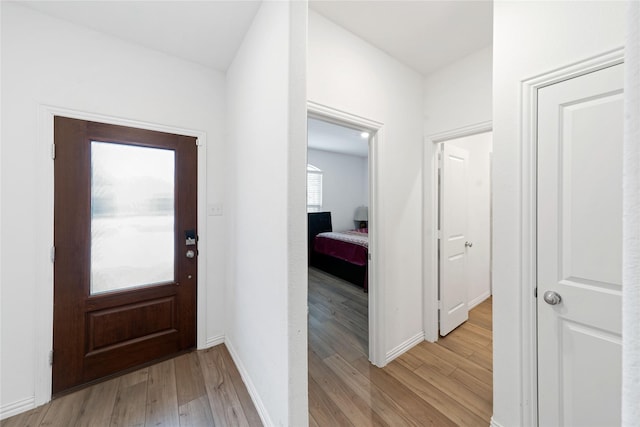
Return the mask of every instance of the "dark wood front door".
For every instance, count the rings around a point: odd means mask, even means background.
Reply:
[[[196,138],[60,117],[56,117],[54,123],[55,154],[54,233],[55,254],[54,275],[54,349],[52,391],[54,395],[100,378],[194,347],[196,343],[197,223],[197,149]]]

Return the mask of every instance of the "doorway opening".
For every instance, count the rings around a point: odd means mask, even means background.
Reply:
[[[463,407],[470,409],[485,422],[491,418],[493,387],[493,341],[491,273],[491,169],[492,134],[491,122],[486,122],[427,137],[424,153],[424,170],[431,170],[433,174],[424,176],[425,251],[424,266],[424,319],[425,341],[418,348],[430,357],[436,354],[438,362],[445,360],[457,367],[442,371],[455,380],[449,395],[466,402]],[[453,283],[453,289],[441,288],[447,280]],[[467,402],[465,387],[474,391]],[[449,381],[444,378],[440,378],[444,385]],[[436,374],[428,373],[427,379]],[[441,263],[446,270],[441,271]],[[470,421],[460,421],[466,425]]]
[[[310,364],[316,355],[322,358],[335,354],[348,359],[356,357],[369,357],[369,205],[369,142],[372,133],[370,129],[309,117],[308,124],[307,181],[308,242],[309,286],[308,291]]]
[[[334,318],[333,313],[324,303],[319,306],[319,321],[327,321],[331,331],[346,339],[345,331],[357,332],[358,338],[349,338],[353,348],[357,348],[365,360],[377,366],[383,366],[386,362],[383,339],[384,312],[381,297],[383,284],[378,282],[380,263],[376,257],[377,249],[376,167],[377,149],[382,137],[383,124],[309,101],[308,106],[309,129],[308,176],[309,189],[318,188],[318,180],[323,190],[321,203],[308,199],[309,221],[308,252],[310,268],[309,310],[311,315],[314,290],[323,293],[327,287],[312,288],[316,283],[340,281],[343,291],[339,298],[345,311]],[[345,155],[345,143],[334,142],[343,153],[328,152],[329,142],[316,142],[313,133],[320,135],[325,132],[347,133],[352,136],[354,151]],[[317,251],[315,246],[316,236],[322,232],[339,232],[348,232],[339,236],[342,253],[334,260],[336,253],[322,254],[326,242],[320,242]],[[326,343],[328,337],[314,331],[310,323],[309,328],[310,357],[313,356],[313,342],[320,344]],[[349,240],[357,242],[350,256],[345,256],[344,250],[348,251]],[[336,328],[336,317],[340,318],[347,324],[342,328]],[[358,327],[352,320],[354,316],[359,317]],[[321,298],[327,298],[326,291]]]
[[[492,256],[491,235],[491,172],[492,132],[482,132],[438,142],[437,217],[438,242],[437,253],[439,321],[439,336],[445,336],[469,318],[469,311],[491,297],[491,260]]]

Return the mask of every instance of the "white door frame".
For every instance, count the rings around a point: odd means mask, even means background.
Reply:
[[[380,233],[381,229],[378,217],[380,202],[377,196],[378,182],[378,160],[379,147],[383,142],[383,123],[355,115],[314,102],[308,100],[307,107],[308,117],[348,126],[369,130],[371,134],[369,149],[369,216],[368,227],[370,231],[369,236],[369,267],[368,271],[369,293],[368,303],[369,307],[368,317],[369,345],[369,360],[375,365],[381,367],[386,364],[385,337],[385,303],[382,297],[385,293],[385,281],[380,280],[383,262],[383,257],[378,256],[380,252]]]
[[[58,116],[132,127],[196,137],[198,148],[197,160],[198,164],[198,185],[197,206],[199,243],[197,297],[197,347],[201,349],[207,347],[206,314],[206,285],[207,281],[206,260],[207,255],[206,246],[206,218],[206,133],[201,131],[138,121],[45,105],[39,107],[37,158],[38,169],[37,173],[38,217],[36,228],[39,238],[36,244],[36,258],[34,262],[36,270],[36,293],[33,300],[36,306],[35,360],[34,365],[35,385],[34,408],[51,400],[52,370],[49,360],[49,355],[53,345],[53,270],[52,255],[54,228],[54,164],[52,156],[54,152],[54,116]]]
[[[438,258],[438,217],[439,203],[438,170],[439,164],[438,159],[439,145],[450,140],[492,131],[492,121],[487,121],[432,135],[425,138],[423,154],[423,171],[432,170],[430,175],[423,172],[423,186],[424,190],[430,189],[430,196],[426,194],[423,197],[423,230],[433,230],[431,239],[425,234],[423,241],[424,248],[423,269],[423,325],[426,341],[436,342],[439,336],[438,315],[438,271],[439,267]],[[431,214],[431,220],[427,220],[427,212]]]
[[[520,356],[521,398],[522,405],[521,424],[534,426],[538,424],[537,385],[537,333],[536,288],[537,280],[536,273],[537,230],[536,205],[537,181],[537,100],[538,90],[544,87],[615,65],[623,62],[625,49],[619,48],[593,57],[522,81],[521,86],[521,131],[520,135],[521,161],[520,189],[521,195],[520,218],[521,229],[520,243],[520,260],[521,282],[519,289],[520,293],[520,315],[519,322],[521,326],[520,341],[521,352]]]

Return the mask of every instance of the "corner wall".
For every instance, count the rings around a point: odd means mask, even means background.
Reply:
[[[531,425],[534,404],[527,385],[532,379],[523,377],[522,364],[522,336],[519,322],[523,293],[531,291],[523,289],[521,275],[521,190],[520,186],[521,162],[521,81],[591,57],[622,46],[624,42],[625,2],[598,1],[590,2],[520,2],[498,1],[494,3],[494,71],[493,84],[494,114],[494,168],[493,172],[494,196],[494,256],[493,260],[494,310],[494,411],[492,426]]]
[[[229,155],[226,172],[229,178],[228,241],[229,261],[227,294],[225,300],[226,314],[226,343],[242,375],[265,425],[299,426],[308,424],[307,395],[307,381],[306,300],[307,296],[306,247],[306,123],[305,63],[306,2],[263,2],[227,74],[227,93],[229,140]]]
[[[41,235],[38,227],[45,212],[41,212],[43,188],[54,184],[39,171],[40,159],[49,155],[50,147],[42,144],[39,126],[39,107],[44,105],[207,132],[207,199],[214,202],[223,200],[224,176],[224,105],[225,83],[223,73],[50,17],[15,3],[1,2],[2,108],[2,125],[1,204],[2,208],[0,336],[1,340],[0,371],[0,414],[4,417],[29,409],[37,404],[35,393],[38,381],[36,367],[46,363],[49,354],[39,354],[40,345],[36,341],[52,335],[43,321],[48,314],[36,305],[43,292],[52,292],[52,284],[46,282],[47,273],[39,272],[37,266],[48,261],[52,236]],[[206,339],[208,343],[221,341],[223,336],[225,247],[220,236],[224,234],[224,223],[221,217],[208,217],[207,262]]]

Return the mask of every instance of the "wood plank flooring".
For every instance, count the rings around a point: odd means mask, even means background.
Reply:
[[[359,288],[312,268],[309,272],[309,409],[311,426],[484,426],[489,425],[492,411],[492,300],[488,299],[470,312],[469,320],[435,344],[423,342],[381,369],[375,367],[368,362],[368,345],[367,294]]]
[[[168,427],[205,426],[263,426],[237,369],[224,344],[209,349],[192,352],[92,386],[54,400],[47,404],[32,410],[1,421],[1,427],[52,426],[56,427],[89,426],[95,427],[110,426],[164,426]]]
[[[489,426],[492,409],[492,365],[491,298],[472,310],[468,321],[436,344],[421,343],[381,370],[368,363],[368,296],[362,289],[314,269],[309,271],[309,400],[310,425],[322,427],[347,426]],[[0,422],[1,427],[50,426],[164,426],[173,427],[196,426],[262,426],[261,421],[238,372],[226,348],[222,345],[210,349],[189,353],[67,395],[35,409]]]

